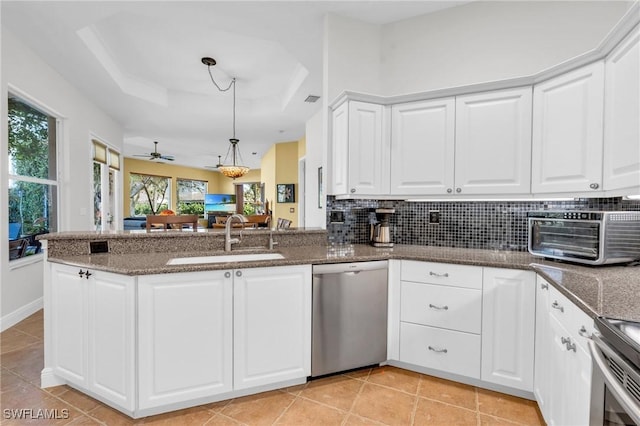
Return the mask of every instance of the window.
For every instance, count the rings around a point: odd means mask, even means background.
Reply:
[[[264,214],[263,184],[258,183],[246,183],[242,184],[238,184],[236,188],[236,193],[238,200],[238,206],[242,205],[242,214],[247,215]]]
[[[182,214],[197,214],[199,217],[204,218],[204,205],[205,195],[207,192],[207,182],[198,180],[184,179],[179,179],[176,180],[177,186],[177,213]]]
[[[116,184],[120,167],[120,154],[97,140],[93,140],[93,178],[94,224],[96,230],[110,230],[114,229],[119,209],[117,209],[117,202],[120,198],[117,195],[117,186]]]
[[[143,216],[149,214],[154,215],[168,209],[171,204],[170,197],[170,193],[171,179],[167,177],[130,173],[130,216]]]
[[[41,244],[35,238],[38,234],[57,231],[57,199],[56,118],[43,112],[24,101],[10,94],[8,100],[8,156],[9,166],[8,195],[9,203],[8,208],[10,260],[39,253]]]

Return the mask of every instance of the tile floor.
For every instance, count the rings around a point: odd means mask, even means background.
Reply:
[[[196,407],[171,413],[134,420],[67,386],[39,389],[40,373],[43,366],[43,335],[42,310],[0,334],[0,414],[0,423],[4,425],[22,424],[115,425],[145,424],[184,425],[454,425],[545,425],[535,402],[448,381],[391,367],[367,369],[312,381],[300,386]],[[50,420],[34,419],[29,421],[5,418],[6,409],[57,409],[59,413],[68,413],[67,419]]]

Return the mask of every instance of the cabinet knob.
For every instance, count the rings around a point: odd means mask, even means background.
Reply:
[[[588,332],[585,326],[583,325],[582,325],[578,332],[580,336],[587,338],[591,338],[591,336]]]
[[[85,272],[81,269],[80,269],[78,274],[80,277],[84,277],[83,276]]]
[[[461,193],[462,189],[461,191],[461,188],[456,188],[456,193]]]
[[[242,271],[239,270],[235,272],[235,274],[237,277],[241,277],[242,275]]]
[[[356,189],[355,188],[351,188],[350,191],[351,193],[355,193],[356,191]]]
[[[85,273],[86,280],[87,279],[89,279],[89,276],[93,274],[89,272],[89,271],[88,269]]]
[[[230,278],[231,276],[231,272],[225,272],[224,277],[226,278]]]
[[[452,193],[453,192],[451,188],[448,188],[447,191],[447,193]]]
[[[556,301],[554,301],[551,306],[551,307],[560,311],[560,312],[564,312],[564,308]]]
[[[430,346],[428,346],[428,350],[438,353],[446,353],[449,351],[445,348],[438,348]]]
[[[429,304],[429,308],[436,310],[448,310],[448,306],[446,305],[442,306],[432,305],[434,304]]]
[[[597,183],[593,183],[589,185],[590,188],[594,190],[598,189],[599,188],[599,184]]]

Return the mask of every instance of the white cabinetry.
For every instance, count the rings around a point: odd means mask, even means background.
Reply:
[[[530,192],[531,136],[531,87],[520,88],[460,96],[456,97],[455,154],[455,194],[526,194]]]
[[[540,308],[537,315],[537,326],[546,328],[537,330],[540,336],[536,341],[536,372],[535,394],[546,422],[550,425],[589,424],[590,391],[591,387],[591,360],[587,345],[588,336],[593,332],[593,320],[547,282],[538,278],[538,300],[545,301],[549,304]],[[548,295],[540,294],[548,291]]]
[[[391,194],[411,195],[444,194],[447,188],[452,188],[454,184],[455,126],[455,98],[448,98],[394,105],[392,109],[391,162]]]
[[[401,269],[400,322],[400,346],[399,360],[411,364],[478,379],[480,374],[482,287],[482,268],[469,266],[410,261],[402,261]]]
[[[640,186],[640,27],[636,27],[626,38],[605,60],[605,94],[604,105],[605,121],[603,177],[604,190],[612,190],[629,188],[638,190]]]
[[[482,380],[527,391],[533,391],[534,359],[535,309],[535,272],[507,269],[484,268],[483,281],[482,326]]]
[[[600,61],[541,83],[534,87],[533,110],[532,183],[532,193],[542,193],[583,192],[602,189],[603,111],[604,83],[604,63]]]
[[[232,282],[231,271],[210,271],[140,276],[138,296],[139,302],[138,322],[139,358],[139,409],[146,409],[214,395],[232,390],[233,325],[232,320]]]
[[[333,111],[332,118],[332,130],[331,157],[332,161],[331,184],[332,195],[380,195],[389,193],[389,138],[384,133],[385,127],[385,108],[381,105],[355,101],[347,101]]]
[[[308,265],[270,268],[267,273],[263,268],[235,270],[234,286],[234,389],[244,389],[294,379],[305,378],[311,374],[311,270]]]
[[[50,264],[51,272],[51,308],[52,328],[52,361],[54,373],[71,383],[107,400],[125,410],[133,411],[135,403],[135,278],[115,274],[56,264]]]

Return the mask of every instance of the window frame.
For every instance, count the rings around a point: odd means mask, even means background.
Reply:
[[[198,215],[201,219],[205,218],[206,213],[204,207],[204,197],[208,192],[209,182],[208,180],[189,178],[185,178],[175,177],[175,203],[176,209],[175,207],[176,214],[181,214],[179,210],[180,200],[180,195],[179,182],[184,181],[199,182],[204,184],[204,189],[202,203],[203,209],[203,213]]]

